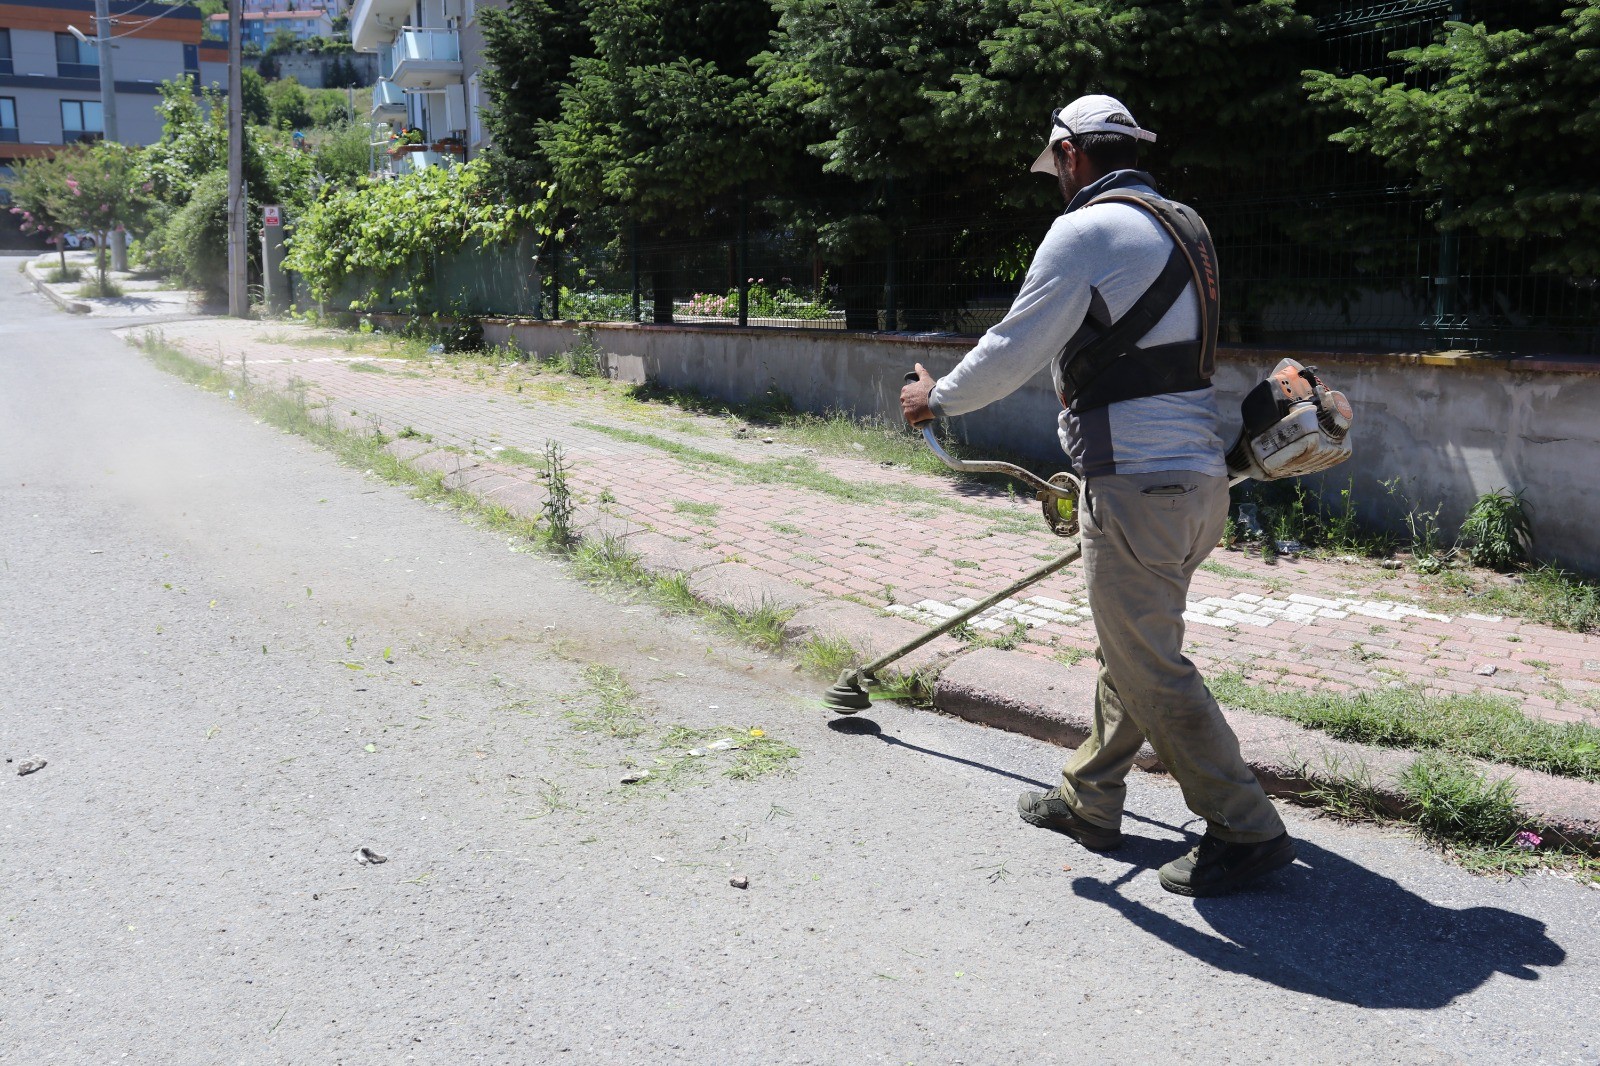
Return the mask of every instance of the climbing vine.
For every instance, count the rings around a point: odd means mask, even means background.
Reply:
[[[385,180],[362,179],[350,186],[327,189],[298,222],[290,236],[287,266],[304,277],[316,299],[328,300],[348,282],[357,280],[369,289],[387,286],[388,295],[402,311],[420,309],[433,282],[433,256],[476,246],[508,245],[527,233],[549,236],[543,222],[547,214],[548,193],[533,203],[510,204],[499,201],[486,186],[487,171],[479,160],[460,167],[430,167]],[[351,302],[357,310],[372,303],[365,295]]]

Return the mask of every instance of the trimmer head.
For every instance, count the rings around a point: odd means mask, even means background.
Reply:
[[[831,710],[841,714],[851,714],[870,708],[871,704],[869,695],[862,686],[859,672],[852,668],[846,668],[841,673],[835,684],[824,692],[824,702]]]

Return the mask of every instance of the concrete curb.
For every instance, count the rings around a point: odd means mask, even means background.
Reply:
[[[958,717],[1074,748],[1088,736],[1095,686],[1095,669],[1091,662],[1070,668],[1023,653],[984,649],[959,657],[941,676],[935,692],[935,708]],[[1355,780],[1380,805],[1399,818],[1412,812],[1399,780],[1418,752],[1341,741],[1285,720],[1224,708],[1225,716],[1239,738],[1242,755],[1269,794],[1298,799],[1318,788]],[[1478,763],[1491,778],[1509,777],[1518,789],[1519,807],[1527,821],[1574,847],[1600,854],[1600,784],[1496,764]],[[1135,763],[1144,769],[1162,771],[1160,761],[1146,744]]]
[[[34,260],[27,260],[24,264],[24,272],[37,291],[44,295],[64,311],[70,314],[90,314],[93,308],[88,303],[72,300],[55,291],[53,287],[34,269]]]
[[[989,648],[973,650],[946,635],[903,660],[902,670],[940,670],[932,701],[937,711],[1073,749],[1089,735],[1097,672],[1093,660],[1071,667],[1032,655]],[[579,525],[579,539],[612,536],[624,541],[648,573],[685,575],[696,598],[713,605],[747,612],[766,604],[793,612],[784,635],[791,646],[809,638],[844,640],[867,660],[915,636],[923,628],[905,619],[880,614],[860,604],[832,598],[671,539],[642,525],[587,507]],[[1270,795],[1300,799],[1319,788],[1356,780],[1373,800],[1398,817],[1412,812],[1399,781],[1417,752],[1345,742],[1280,719],[1224,708],[1246,761]],[[1478,763],[1490,776],[1512,778],[1526,822],[1576,848],[1600,855],[1600,784],[1486,763]],[[529,519],[539,517],[542,498],[508,468],[404,438],[390,442],[385,449],[415,469],[443,475],[446,484]],[[1155,752],[1146,744],[1134,760],[1143,770],[1165,772]]]

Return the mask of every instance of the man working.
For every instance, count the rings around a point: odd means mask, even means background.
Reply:
[[[1053,113],[1048,145],[1030,169],[1056,175],[1067,206],[1042,243],[1011,308],[949,375],[936,382],[919,363],[900,400],[910,423],[975,411],[1013,392],[1048,363],[1063,404],[1058,436],[1085,486],[1079,509],[1084,568],[1099,644],[1099,673],[1092,733],[1065,766],[1061,788],[1021,795],[1018,813],[1031,824],[1056,830],[1097,851],[1119,847],[1126,774],[1146,738],[1208,829],[1197,848],[1160,868],[1161,885],[1182,895],[1218,895],[1293,861],[1296,853],[1278,814],[1240,755],[1238,742],[1193,664],[1182,653],[1183,613],[1192,574],[1220,538],[1227,512],[1228,488],[1218,411],[1210,381],[1217,330],[1215,256],[1203,224],[1188,208],[1156,197],[1154,179],[1137,168],[1139,142],[1156,140],[1111,96],[1086,96]]]

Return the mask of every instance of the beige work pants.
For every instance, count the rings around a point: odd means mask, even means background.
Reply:
[[[1150,474],[1117,475],[1088,479],[1079,510],[1089,601],[1098,635],[1100,668],[1092,733],[1064,768],[1063,798],[1086,820],[1105,827],[1118,827],[1122,816],[1126,776],[1145,738],[1180,786],[1188,807],[1207,822],[1209,832],[1227,841],[1249,843],[1272,839],[1286,829],[1240,752],[1238,741],[1193,663],[1183,655],[1184,612],[1191,575],[1218,542],[1226,519],[1228,494],[1226,479],[1181,470]]]

